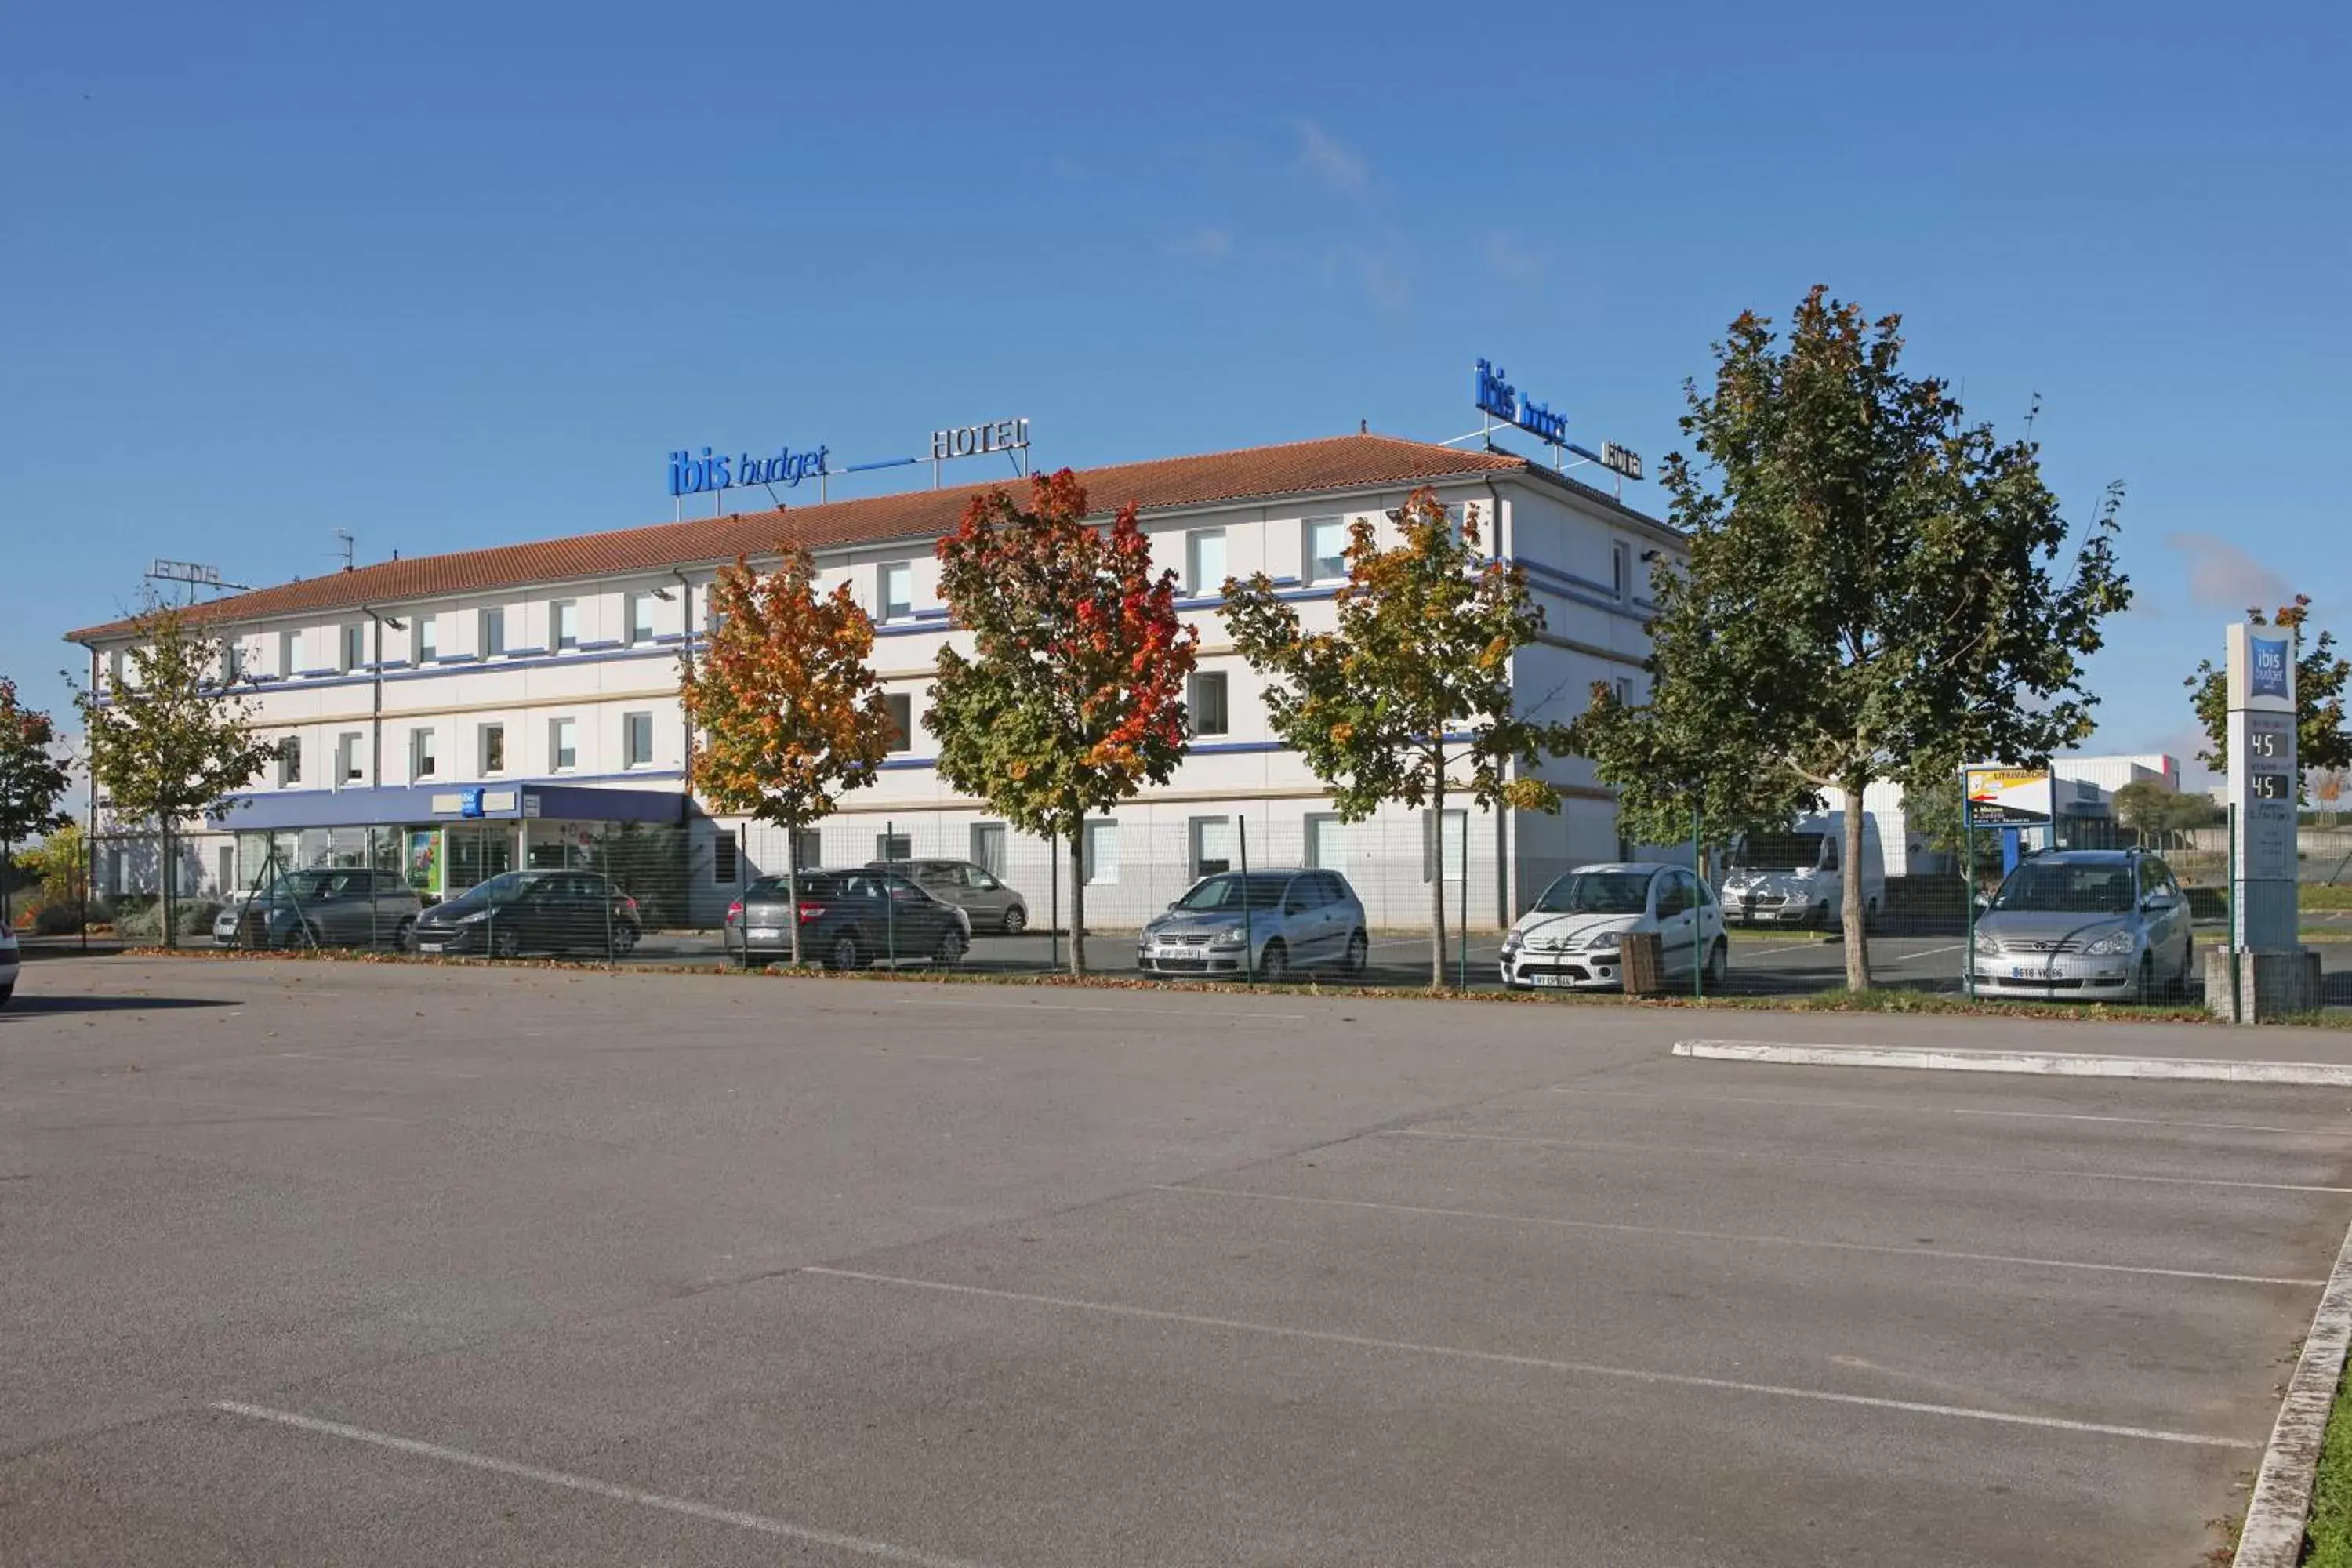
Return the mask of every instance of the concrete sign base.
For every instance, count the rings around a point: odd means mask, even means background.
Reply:
[[[2233,956],[2239,965],[2236,998],[2238,1018],[2246,1023],[2266,1022],[2316,1010],[2323,1005],[2324,988],[2320,953],[2308,949],[2231,953],[2216,947],[2206,951],[2205,996],[2210,1012],[2224,1020],[2232,1016],[2233,997],[2231,965]]]

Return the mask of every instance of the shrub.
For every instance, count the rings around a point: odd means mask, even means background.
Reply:
[[[160,900],[151,900],[119,912],[116,921],[117,933],[125,942],[150,943],[161,942],[162,914]],[[217,901],[193,898],[176,901],[177,931],[182,940],[208,935],[223,906]]]

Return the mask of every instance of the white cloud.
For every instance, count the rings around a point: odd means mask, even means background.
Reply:
[[[1304,120],[1297,122],[1303,142],[1297,166],[1337,192],[1346,195],[1360,195],[1367,189],[1370,181],[1364,159],[1329,135],[1316,121]]]
[[[1541,257],[1523,246],[1508,232],[1497,229],[1490,231],[1482,239],[1482,252],[1486,264],[1499,276],[1514,282],[1533,282],[1542,275],[1545,264]]]
[[[2254,607],[2267,613],[2292,601],[2292,590],[2285,579],[2231,541],[2217,534],[2189,531],[2176,531],[2164,535],[2163,543],[2187,557],[2191,601],[2200,605],[2237,614]]]
[[[1230,230],[1217,226],[1204,226],[1190,231],[1170,242],[1169,248],[1171,253],[1181,258],[1211,262],[1225,259],[1233,253],[1234,237]]]

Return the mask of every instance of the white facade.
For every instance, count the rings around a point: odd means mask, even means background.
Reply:
[[[509,866],[536,863],[623,820],[685,829],[677,920],[714,924],[751,876],[783,870],[789,850],[777,831],[705,813],[684,796],[690,739],[677,692],[682,660],[694,655],[717,561],[377,601],[232,620],[240,672],[255,679],[259,729],[282,742],[282,758],[230,817],[190,844],[203,884],[249,881],[266,829],[299,862],[371,826],[431,858],[429,892],[450,890]],[[1088,923],[1109,930],[1137,924],[1181,893],[1207,861],[1325,865],[1349,875],[1379,926],[1424,926],[1435,830],[1418,816],[1396,811],[1361,825],[1339,825],[1323,785],[1270,733],[1259,684],[1225,636],[1214,597],[1224,576],[1265,572],[1297,605],[1308,628],[1331,624],[1336,544],[1360,517],[1394,543],[1393,511],[1414,486],[1398,481],[1145,510],[1156,563],[1183,574],[1179,607],[1201,635],[1192,752],[1165,787],[1149,788],[1089,831]],[[1512,669],[1525,710],[1543,719],[1574,718],[1597,681],[1644,697],[1648,561],[1679,559],[1679,536],[1599,494],[1537,469],[1511,468],[1428,481],[1449,505],[1475,509],[1485,541],[1523,565],[1549,627]],[[1026,896],[1038,921],[1054,905],[1047,868],[1066,847],[1024,841],[938,775],[924,721],[935,656],[952,633],[939,598],[935,528],[817,549],[823,592],[845,582],[877,624],[872,665],[909,721],[903,749],[816,834],[803,863],[858,863],[886,852],[985,859]],[[1580,759],[1562,759],[1547,773],[1567,797],[1559,816],[1475,813],[1441,829],[1449,908],[1466,908],[1475,926],[1507,922],[1560,868],[1619,853],[1613,801]],[[868,500],[785,513],[803,528]],[[121,641],[84,634],[102,671]]]

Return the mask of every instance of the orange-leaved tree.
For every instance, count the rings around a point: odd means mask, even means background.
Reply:
[[[1190,737],[1183,697],[1199,638],[1176,615],[1175,572],[1152,573],[1150,544],[1130,502],[1105,527],[1087,522],[1087,494],[1066,469],[1033,479],[1025,508],[998,487],[973,499],[957,531],[940,542],[941,591],[956,626],[974,638],[973,657],[943,647],[927,726],[940,740],[939,772],[956,788],[981,796],[1018,830],[1060,836],[1071,842],[1070,968],[1083,974],[1087,819],[1172,774]]]
[[[720,571],[709,595],[712,620],[707,654],[681,678],[681,700],[695,728],[691,783],[713,806],[785,828],[787,883],[795,917],[790,921],[792,962],[802,962],[795,849],[800,830],[833,813],[841,793],[871,784],[896,733],[884,692],[866,661],[874,642],[873,625],[845,583],[829,595],[817,594],[815,563],[804,546],[787,545],[773,571],[757,572],[741,560]]]

